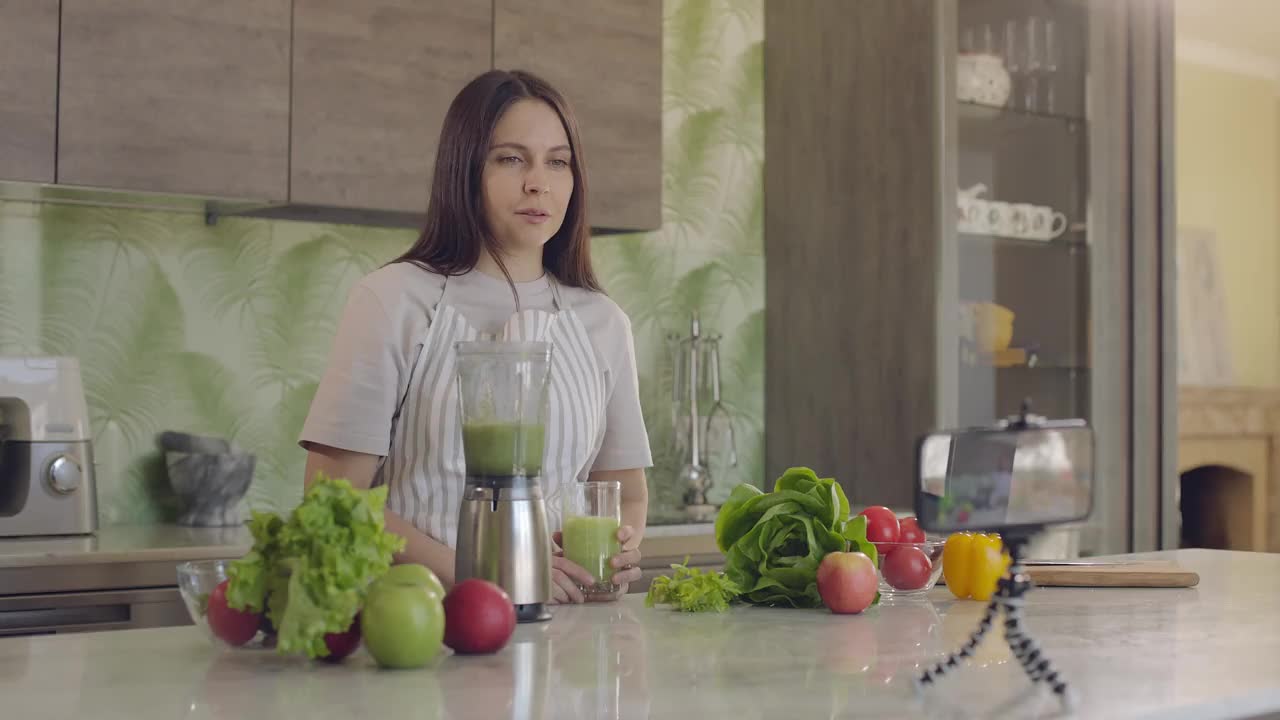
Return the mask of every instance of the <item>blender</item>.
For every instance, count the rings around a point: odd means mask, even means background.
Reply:
[[[478,577],[503,587],[514,602],[518,623],[551,619],[546,606],[551,596],[551,544],[540,477],[543,461],[551,350],[549,343],[483,340],[457,342],[456,347],[460,407],[466,479],[459,511],[455,569],[456,582]]]

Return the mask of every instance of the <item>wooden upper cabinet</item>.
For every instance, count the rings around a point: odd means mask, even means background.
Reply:
[[[58,0],[0,0],[0,180],[12,180],[51,183],[55,180],[55,173],[58,54]]]
[[[590,181],[589,222],[598,229],[655,229],[661,225],[662,159],[662,3],[656,0],[494,0],[494,65],[500,69],[524,69],[543,76],[565,94],[578,119]]]
[[[62,0],[58,173],[59,183],[120,189],[284,201],[288,182],[290,0]]]
[[[436,147],[444,115],[455,94],[470,80],[491,67],[493,0],[295,0],[294,13],[291,184],[290,199],[293,203],[425,213]]]

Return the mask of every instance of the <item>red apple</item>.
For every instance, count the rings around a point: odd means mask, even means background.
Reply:
[[[516,617],[514,606],[508,594],[495,584],[475,577],[456,584],[444,599],[445,621],[444,643],[456,652],[464,654],[493,653],[505,646],[515,629]]]
[[[875,565],[868,556],[860,552],[831,552],[824,557],[819,566],[816,576],[817,588],[824,603],[833,613],[848,614],[861,612],[871,605],[878,590],[878,578]]]
[[[358,612],[348,629],[340,633],[327,633],[324,637],[324,641],[329,652],[323,659],[330,662],[339,662],[354,652],[361,643],[360,616]]]

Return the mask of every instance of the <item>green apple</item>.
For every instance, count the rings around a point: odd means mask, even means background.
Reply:
[[[392,565],[383,575],[375,580],[375,584],[385,582],[401,584],[413,584],[424,585],[432,589],[443,599],[446,595],[443,586],[436,575],[430,569],[423,565],[414,563]]]
[[[445,616],[441,594],[418,578],[405,577],[387,578],[383,577],[371,586],[361,612],[361,629],[365,648],[381,667],[406,669],[424,667],[440,654],[445,626]]]

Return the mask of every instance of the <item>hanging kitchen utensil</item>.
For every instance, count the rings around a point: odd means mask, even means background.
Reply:
[[[682,466],[678,476],[678,483],[685,489],[684,500],[686,506],[697,506],[706,505],[706,491],[710,484],[710,476],[702,462],[701,453],[701,418],[698,407],[701,339],[700,323],[696,311],[692,315],[687,360],[688,434],[690,453],[689,461]]]
[[[688,413],[685,405],[688,395],[686,375],[689,363],[685,337],[675,333],[668,333],[667,340],[671,365],[671,389],[672,393],[670,405],[671,419],[671,445],[675,455],[682,458],[688,454],[689,448]]]
[[[703,329],[697,311],[690,316],[689,332],[683,336],[673,333],[667,337],[671,360],[673,450],[683,462],[678,477],[684,492],[683,502],[689,517],[695,521],[707,519],[716,510],[708,498],[708,493],[717,478],[728,475],[727,470],[738,465],[737,451],[733,417],[723,399],[719,351],[720,335]]]
[[[712,336],[709,343],[710,384],[713,404],[707,415],[704,434],[706,448],[719,447],[727,457],[727,467],[737,467],[738,462],[733,420],[722,400],[721,369],[719,355],[719,336]]]

